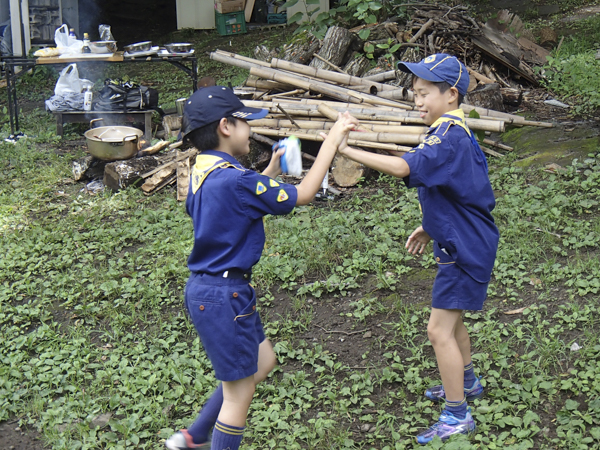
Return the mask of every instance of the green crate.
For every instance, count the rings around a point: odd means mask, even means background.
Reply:
[[[228,35],[239,34],[243,34],[247,32],[246,27],[245,16],[245,12],[241,11],[223,14],[219,13],[215,10],[215,21],[217,30],[219,34],[223,36]]]

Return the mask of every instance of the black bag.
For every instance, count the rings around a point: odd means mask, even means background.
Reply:
[[[149,110],[158,108],[158,91],[136,83],[111,80],[106,80],[104,86],[97,97],[94,103],[94,110],[105,111]]]

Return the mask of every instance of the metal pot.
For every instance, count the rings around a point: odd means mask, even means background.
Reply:
[[[92,128],[84,133],[88,147],[89,153],[96,158],[105,161],[110,161],[128,159],[136,155],[139,149],[139,139],[143,134],[142,130],[136,128],[123,126],[101,126],[103,127]],[[91,124],[95,121],[103,119],[93,119]]]

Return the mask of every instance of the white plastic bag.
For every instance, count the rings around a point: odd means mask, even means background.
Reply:
[[[55,39],[56,47],[58,48],[61,55],[68,54],[77,54],[82,52],[83,41],[75,39],[69,36],[69,30],[68,25],[64,24],[55,30]]]
[[[79,77],[77,66],[76,64],[70,64],[61,71],[59,78],[55,86],[55,95],[62,96],[69,94],[75,93],[76,94],[81,93],[82,89],[82,81]]]

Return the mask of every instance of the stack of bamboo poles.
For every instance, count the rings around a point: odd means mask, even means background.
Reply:
[[[383,83],[376,79],[356,77],[343,73],[315,68],[273,58],[270,63],[218,50],[210,54],[213,60],[248,69],[251,76],[246,82],[246,88],[237,91],[253,98],[242,101],[248,106],[269,109],[269,115],[264,119],[249,122],[254,133],[267,136],[287,137],[293,135],[303,139],[317,141],[323,140],[320,134],[331,128],[339,112],[348,111],[362,122],[359,130],[350,133],[349,145],[386,151],[392,154],[403,153],[422,142],[428,130],[412,102],[412,91]],[[551,123],[529,121],[520,116],[464,104],[460,106],[468,117],[475,111],[478,118],[466,118],[470,130],[489,132],[503,132],[507,126],[528,126],[553,127]],[[488,154],[498,156],[503,155],[484,146],[489,145],[504,150],[513,150],[509,147],[485,138],[482,148]]]

